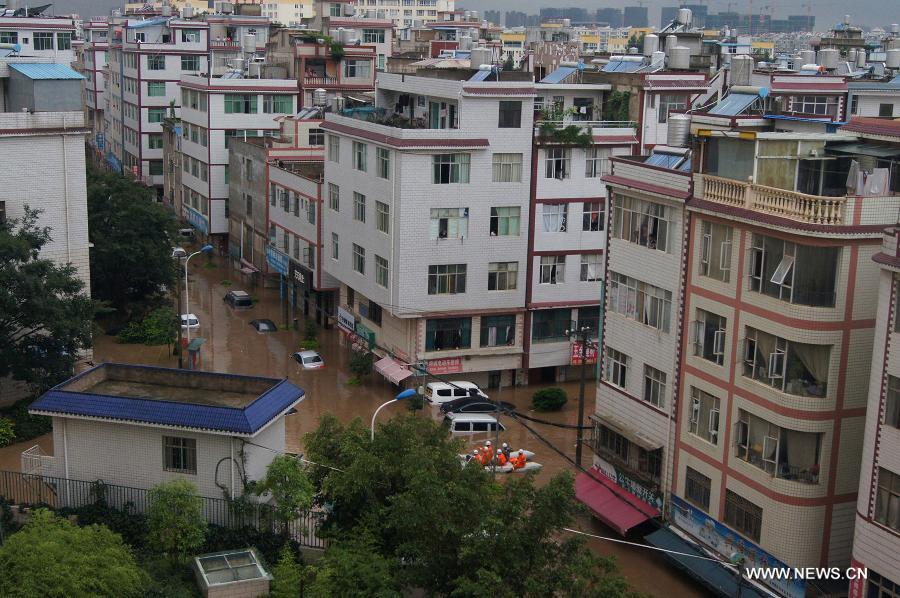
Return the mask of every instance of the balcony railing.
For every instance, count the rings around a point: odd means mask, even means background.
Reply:
[[[835,197],[817,196],[709,175],[697,174],[697,178],[700,183],[700,196],[704,200],[773,215],[805,223],[828,225],[843,225],[846,197]]]
[[[337,77],[321,76],[305,76],[303,80],[305,85],[337,85],[339,82]]]

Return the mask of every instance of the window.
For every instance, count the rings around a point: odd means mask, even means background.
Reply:
[[[201,36],[200,31],[196,30],[191,30],[181,29],[181,41],[185,43],[197,43],[201,41]]]
[[[889,118],[893,117],[893,110],[894,106],[890,103],[880,103],[879,106],[879,117],[884,117]]]
[[[33,37],[33,45],[35,50],[53,50],[53,33],[49,32],[34,32]]]
[[[751,250],[750,289],[791,303],[822,307],[833,307],[835,300],[835,285],[840,251],[838,247],[805,246],[762,235],[754,235]]]
[[[564,283],[565,264],[566,255],[558,256],[540,256],[540,265],[539,280],[540,284],[560,284]]]
[[[600,148],[594,147],[585,150],[586,155],[585,178],[596,178],[608,174],[608,150]]]
[[[340,138],[334,135],[328,134],[328,160],[334,162],[339,162],[340,146]]]
[[[780,427],[744,410],[739,410],[735,436],[736,457],[775,477],[810,484],[817,484],[819,480],[819,460],[822,434],[796,431]]]
[[[837,115],[838,101],[838,97],[834,96],[795,96],[791,101],[791,111],[795,113],[814,115],[825,115],[833,117]]]
[[[648,248],[667,252],[667,246],[669,223],[669,210],[667,206],[620,195],[614,195],[614,225],[613,236]]]
[[[149,160],[148,163],[148,174],[151,176],[159,176],[163,175],[163,160]],[[206,180],[205,178],[202,180]]]
[[[147,83],[147,93],[149,97],[161,97],[166,95],[166,82],[160,82],[152,81]]]
[[[669,332],[672,294],[671,292],[612,271],[610,277],[609,306],[610,311],[621,314],[631,319],[665,332]]]
[[[691,386],[691,397],[690,412],[688,420],[688,428],[690,433],[714,445],[718,444],[720,417],[720,399],[697,388]]]
[[[430,319],[426,321],[426,351],[439,351],[445,349],[467,349],[471,347],[471,318],[446,318],[444,319]]]
[[[687,501],[707,512],[709,511],[711,490],[711,479],[690,467],[687,466],[685,480],[685,497]]]
[[[18,32],[12,31],[2,31],[0,34],[0,44],[14,44],[18,43]]]
[[[258,106],[257,104],[258,96],[251,94],[225,94],[224,99],[224,112],[227,114],[256,114]]]
[[[428,295],[445,294],[456,294],[465,293],[466,287],[466,272],[467,268],[466,264],[450,264],[446,265],[433,265],[429,266],[428,277]]]
[[[743,375],[792,395],[812,397],[826,397],[831,353],[831,346],[796,343],[747,326],[744,344],[744,358]]]
[[[166,471],[190,474],[197,474],[197,453],[196,440],[191,438],[163,436],[163,464]]]
[[[148,55],[147,58],[147,66],[148,70],[165,70],[165,55]]]
[[[542,220],[543,231],[549,233],[566,232],[567,228],[567,219],[568,203],[560,203],[558,204],[540,204]]]
[[[161,123],[165,118],[166,112],[166,108],[160,107],[155,108],[148,108],[147,114],[147,118],[149,123]]]
[[[900,598],[900,584],[897,583],[877,573],[868,567],[868,577],[866,583],[866,598]]]
[[[376,283],[381,286],[387,288],[389,283],[389,265],[388,261],[380,256],[375,255],[374,259],[375,263],[375,273]]]
[[[371,73],[371,61],[367,60],[344,60],[344,78],[369,78]]]
[[[385,43],[385,29],[363,29],[363,42],[367,44],[376,43]]]
[[[522,101],[499,101],[499,117],[498,128],[521,128]]]
[[[604,230],[604,206],[603,202],[586,202],[582,204],[583,206],[583,231],[588,231],[595,232]]]
[[[68,32],[57,32],[57,50],[71,50],[72,33]]]
[[[595,426],[595,441],[596,447],[600,453],[611,457],[614,459],[628,464],[630,451],[630,441],[622,435],[601,424],[597,423]]]
[[[367,172],[367,144],[354,141],[353,144],[353,168],[362,172]]]
[[[602,280],[603,254],[582,254],[581,258],[580,281],[584,282],[588,281],[592,282]]]
[[[507,346],[513,345],[515,341],[516,315],[500,315],[498,316],[481,316],[480,346],[484,347]]]
[[[665,373],[657,369],[645,364],[644,367],[644,391],[643,400],[657,407],[662,408],[665,406],[666,392],[666,383],[667,377]]]
[[[494,153],[492,157],[492,182],[513,182],[517,183],[521,181],[523,153]]]
[[[365,274],[365,249],[357,244],[353,244],[353,270],[361,274]]]
[[[4,201],[0,201],[0,224],[4,224],[6,221],[6,202]]]
[[[687,100],[686,96],[680,95],[664,94],[660,94],[658,105],[658,123],[666,123],[668,118],[669,112],[673,110],[685,110],[687,107]]]
[[[267,114],[289,114],[293,113],[293,96],[289,95],[267,95],[263,95],[263,112]],[[312,131],[318,130],[313,128],[310,132],[310,138],[312,138]],[[320,143],[316,144],[310,143],[310,145],[323,145]],[[255,106],[252,113],[255,113]]]
[[[604,379],[608,382],[623,389],[626,388],[628,360],[628,356],[626,354],[607,346],[604,362]]]
[[[894,473],[880,466],[878,473],[878,487],[875,508],[875,520],[880,523],[889,527],[895,530],[900,530],[900,475]]]
[[[500,291],[513,290],[517,289],[518,262],[489,262],[488,283],[488,290],[493,291]]]
[[[390,207],[385,203],[378,201],[375,202],[376,212],[376,228],[377,230],[386,234],[390,234]]]
[[[329,7],[329,16],[334,17],[342,17],[342,5],[338,3],[332,3]]]
[[[336,233],[331,233],[331,256],[333,260],[339,260],[339,235]]]
[[[245,203],[245,215],[249,218],[251,218],[253,214],[253,203],[251,195],[244,193]]]
[[[383,312],[381,306],[369,299],[368,306],[368,313],[366,317],[372,322],[378,326],[382,326],[382,320]]]
[[[390,150],[384,148],[378,147],[376,151],[377,171],[377,176],[384,179],[390,179]]]
[[[491,208],[490,227],[490,236],[518,236],[520,229],[520,207],[499,207],[497,208]]]
[[[147,135],[148,143],[148,149],[163,149],[163,135],[160,133],[151,133]]]
[[[317,205],[315,201],[307,201],[307,219],[310,224],[316,224],[316,205]],[[297,198],[298,203],[299,205],[299,198]]]
[[[550,148],[546,150],[545,167],[545,178],[565,179],[570,177],[570,170],[569,165],[571,157],[571,150],[563,148]]]
[[[534,311],[532,317],[532,340],[535,342],[559,342],[568,340],[567,330],[571,328],[571,309],[550,309]]]
[[[888,375],[888,379],[884,425],[900,428],[900,378]]]
[[[469,183],[470,161],[470,154],[466,153],[458,154],[439,154],[433,156],[433,184],[441,184]]]
[[[354,213],[354,220],[365,223],[366,219],[366,198],[363,194],[356,192],[353,193]]]
[[[430,211],[430,239],[462,239],[468,236],[468,208],[432,208]]]
[[[726,283],[730,281],[733,229],[729,226],[703,220],[701,227],[702,233],[702,243],[700,261],[700,275],[716,279]]]
[[[346,295],[347,301],[347,305],[352,309],[355,303],[355,290],[349,287],[345,287],[347,288]]]
[[[762,509],[738,494],[730,490],[726,490],[725,511],[724,522],[757,543],[760,539],[762,518]]]
[[[200,71],[200,55],[181,55],[181,71]]]
[[[718,365],[723,365],[727,325],[727,319],[723,317],[698,308],[697,313],[697,320],[693,323],[692,338],[695,356],[701,357]]]

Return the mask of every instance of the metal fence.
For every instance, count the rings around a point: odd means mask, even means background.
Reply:
[[[101,480],[93,481],[76,480],[0,470],[0,496],[15,504],[25,506],[45,505],[51,509],[76,508],[99,503],[124,512],[144,514],[149,506],[148,490],[105,483]],[[279,524],[274,516],[274,507],[270,505],[219,498],[202,497],[204,517],[208,523],[233,529],[251,527],[263,532],[277,533]],[[324,513],[309,511],[288,524],[288,534],[302,546],[316,548],[325,548],[325,541],[317,535],[324,518]]]

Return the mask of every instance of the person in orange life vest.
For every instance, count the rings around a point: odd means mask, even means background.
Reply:
[[[502,451],[507,461],[511,461],[511,449],[505,441],[502,445]]]
[[[483,452],[486,452],[488,456],[488,460],[492,458],[494,454],[494,450],[493,450],[491,441],[487,440],[483,449]]]
[[[525,467],[526,463],[526,457],[523,451],[520,449],[517,455],[513,460],[514,469],[521,469]]]
[[[476,462],[482,465],[483,467],[483,463],[482,456],[478,448],[474,449],[474,450],[472,454],[472,458],[471,460]]]
[[[498,466],[502,467],[506,465],[508,461],[504,453],[499,449],[497,449],[496,454],[495,460]]]

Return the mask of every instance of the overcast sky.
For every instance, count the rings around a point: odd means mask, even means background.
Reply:
[[[900,22],[900,0],[809,0],[819,30],[825,30],[841,20],[846,12],[850,12],[852,20],[855,24],[886,27],[889,23]],[[606,0],[599,2],[592,0],[457,0],[457,7],[476,10],[519,10],[536,14],[541,6],[575,6],[593,10],[603,7],[623,7],[627,5],[639,5],[635,0]],[[58,0],[51,9],[57,14],[77,13],[83,17],[108,14],[110,9],[124,4],[115,0]],[[752,4],[754,14],[773,10],[776,18],[782,18],[790,14],[806,14],[805,0],[754,0]],[[734,10],[749,12],[750,0],[707,0],[711,12]],[[659,25],[660,7],[679,5],[678,0],[647,0],[643,3],[648,9],[651,25]],[[49,0],[32,0],[32,5]],[[688,3],[701,3],[697,0],[688,0]]]

